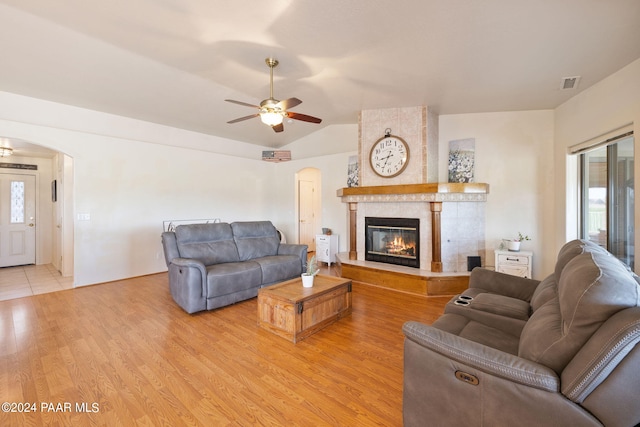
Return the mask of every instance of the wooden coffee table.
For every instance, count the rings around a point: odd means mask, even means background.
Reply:
[[[314,280],[314,285],[310,288],[303,288],[301,277],[260,289],[258,293],[258,325],[270,331],[295,343],[309,336],[352,312],[351,280],[325,275],[317,275]]]

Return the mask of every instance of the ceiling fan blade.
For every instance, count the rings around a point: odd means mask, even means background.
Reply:
[[[259,113],[256,113],[251,115],[238,118],[227,122],[229,124],[231,124],[246,120],[259,116]]]
[[[307,115],[299,113],[291,112],[286,112],[287,116],[292,119],[308,122],[315,123],[321,123],[322,119]]]
[[[260,108],[259,106],[247,103],[240,101],[233,100],[229,99],[225,99],[225,101],[233,103],[244,106],[256,108]]]
[[[286,111],[287,110],[293,108],[298,105],[302,103],[302,101],[294,97],[295,98],[291,98],[284,100],[280,101],[276,106]]]
[[[303,102],[299,99],[294,97],[279,101],[273,97],[273,70],[279,63],[275,58],[266,58],[265,61],[270,70],[270,97],[262,101],[259,106],[240,101],[229,99],[225,99],[225,101],[243,106],[259,109],[257,113],[247,116],[238,118],[227,122],[231,124],[250,119],[265,114],[262,118],[265,123],[272,122],[276,117],[269,117],[275,115],[280,115],[297,120],[314,123],[320,123],[322,120],[318,118],[300,113],[289,112],[286,110],[296,107]],[[285,131],[283,123],[276,124],[278,125],[271,126],[276,133]],[[279,120],[283,117],[277,117]]]

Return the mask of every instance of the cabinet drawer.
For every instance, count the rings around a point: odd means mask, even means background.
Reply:
[[[521,265],[525,266],[529,264],[529,257],[525,256],[511,255],[504,254],[500,254],[498,257],[498,263],[500,264]]]
[[[326,235],[318,235],[317,234],[316,239],[317,244],[318,242],[329,243],[330,241],[330,237]]]
[[[528,277],[528,269],[526,266],[514,265],[505,264],[498,268],[498,272],[516,276],[521,277]]]

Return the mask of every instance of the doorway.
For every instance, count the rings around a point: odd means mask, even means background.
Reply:
[[[0,173],[0,267],[35,264],[36,242],[36,179],[35,175]]]
[[[296,189],[298,228],[298,242],[309,246],[309,252],[315,251],[315,235],[319,234],[321,219],[321,190],[320,186],[321,178],[321,174],[319,170],[315,168],[306,168],[299,171],[296,175]]]
[[[3,157],[0,161],[0,174],[3,178],[0,182],[0,267],[34,265],[38,266],[51,265],[51,269],[60,273],[62,277],[72,278],[74,270],[73,249],[73,186],[73,158],[59,151],[21,139],[9,137],[0,137],[3,144],[13,149],[12,157]]]

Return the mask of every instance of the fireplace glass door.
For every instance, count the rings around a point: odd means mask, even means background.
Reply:
[[[419,268],[419,219],[367,217],[365,221],[366,230],[365,257],[366,260],[374,261]]]

